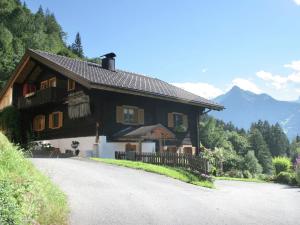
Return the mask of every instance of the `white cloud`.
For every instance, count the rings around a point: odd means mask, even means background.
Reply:
[[[285,64],[284,67],[289,68],[290,68],[296,71],[300,71],[300,60],[298,61],[293,61],[289,64]],[[299,2],[299,6],[300,4],[300,0],[298,0]]]
[[[232,86],[236,85],[237,86],[244,90],[250,91],[254,93],[258,94],[262,93],[262,91],[256,84],[251,81],[247,79],[241,78],[237,78],[232,81]]]
[[[292,0],[298,5],[300,5],[300,0]]]
[[[277,75],[273,75],[272,73],[264,71],[260,71],[256,73],[256,76],[260,78],[265,81],[270,81],[272,86],[274,86],[277,90],[281,89],[285,87],[287,82],[289,81],[289,77],[285,77]]]
[[[224,93],[223,92],[221,89],[220,89],[212,85],[205,83],[197,82],[199,83],[185,82],[183,83],[172,83],[172,84],[185,90],[193,93],[202,97],[210,99],[214,98]]]
[[[205,73],[209,70],[207,68],[203,68],[202,71],[202,73]]]

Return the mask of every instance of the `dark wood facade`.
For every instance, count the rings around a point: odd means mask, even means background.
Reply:
[[[20,109],[22,117],[22,128],[24,139],[32,132],[33,120],[36,115],[45,115],[45,130],[33,133],[36,138],[42,140],[76,137],[92,136],[96,136],[96,124],[99,124],[98,133],[107,137],[108,141],[116,141],[114,135],[124,129],[130,127],[138,127],[142,125],[132,125],[117,123],[116,118],[116,108],[123,105],[134,106],[144,110],[144,125],[162,124],[163,126],[168,127],[168,113],[174,112],[185,114],[188,119],[188,127],[186,131],[182,132],[178,132],[172,128],[168,128],[176,134],[176,140],[166,143],[172,145],[181,146],[184,140],[188,138],[193,146],[198,146],[197,136],[198,134],[197,124],[198,116],[203,112],[204,108],[192,105],[171,101],[135,95],[82,87],[83,86],[76,82],[76,88],[70,92],[67,90],[68,84],[68,78],[63,75],[40,64],[37,64],[22,83],[15,83],[13,87],[13,104]],[[91,114],[83,118],[73,119],[69,119],[68,112],[67,97],[71,92],[82,91],[90,97],[90,102]],[[63,112],[63,126],[58,129],[50,129],[48,118],[49,114],[58,111]],[[29,81],[35,85],[37,89],[34,96],[27,97],[23,96],[22,87]],[[50,78],[56,77],[56,87],[50,87],[39,91],[41,81],[52,79]]]

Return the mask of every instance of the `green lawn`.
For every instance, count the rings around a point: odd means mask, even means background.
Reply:
[[[58,225],[63,225],[68,224],[68,213],[69,213],[66,196],[59,188],[50,181],[50,179],[38,171],[29,160],[25,158],[23,152],[16,146],[10,143],[4,135],[0,132],[0,225],[25,224]]]
[[[93,160],[105,163],[121,166],[137,169],[159,174],[167,176],[184,182],[193,184],[199,186],[210,188],[214,188],[214,187],[213,183],[208,181],[199,179],[198,177],[191,173],[185,170],[177,168],[161,166],[146,163],[133,161],[123,160],[106,159],[98,158],[92,158]]]
[[[214,179],[219,180],[227,180],[238,181],[251,182],[264,183],[267,181],[259,180],[261,179],[251,178],[243,178],[227,177],[214,177]]]

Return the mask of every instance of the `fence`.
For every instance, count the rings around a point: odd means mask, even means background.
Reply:
[[[169,152],[163,153],[143,153],[131,151],[125,152],[116,151],[115,154],[115,158],[121,160],[141,161],[141,162],[159,165],[184,168],[200,174],[208,174],[209,172],[209,165],[208,161],[201,156],[195,156],[190,154],[186,154],[170,153]]]

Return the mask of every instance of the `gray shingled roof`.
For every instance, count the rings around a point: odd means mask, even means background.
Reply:
[[[29,53],[34,53],[43,58],[50,61],[58,66],[62,67],[79,76],[87,81],[91,84],[102,85],[117,89],[123,89],[136,92],[141,92],[146,93],[153,96],[158,96],[181,100],[190,103],[196,104],[205,107],[218,110],[222,110],[223,106],[201,97],[184,90],[161,80],[154,78],[130,72],[119,70],[113,71],[102,68],[99,64],[92,63],[85,61],[80,60],[54,54],[37,50],[31,50],[30,48]]]

